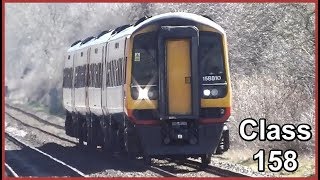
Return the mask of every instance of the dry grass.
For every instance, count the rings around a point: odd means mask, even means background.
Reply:
[[[287,80],[276,79],[268,75],[254,75],[250,76],[233,76],[232,83],[233,81],[233,98],[232,117],[230,118],[231,140],[233,148],[248,149],[257,151],[260,148],[265,148],[266,150],[274,148],[287,149],[292,148],[300,153],[309,154],[314,154],[314,139],[315,129],[312,129],[313,137],[310,141],[305,142],[299,141],[287,141],[273,142],[267,141],[261,142],[257,141],[249,142],[243,141],[238,134],[238,130],[240,121],[250,117],[256,119],[263,118],[267,118],[267,124],[272,123],[276,123],[281,125],[290,123],[295,125],[303,123],[309,124],[313,127],[315,127],[315,110],[313,97],[308,94],[303,87],[298,84],[294,84]]]
[[[216,161],[227,163],[232,163],[241,165],[249,168],[257,172],[258,166],[258,161],[254,161],[251,156],[257,152],[248,149],[245,151],[241,151],[238,149],[232,149],[221,155],[214,156],[213,160]],[[315,160],[314,156],[310,155],[303,155],[298,157],[299,167],[295,172],[287,172],[283,170],[279,172],[273,174],[278,177],[306,177],[313,176],[315,173]],[[270,172],[267,167],[268,163],[266,158],[265,167],[265,172],[270,173]]]

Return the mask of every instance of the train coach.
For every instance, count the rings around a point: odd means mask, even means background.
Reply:
[[[67,135],[77,138],[80,146],[92,149],[102,147],[104,151],[111,153],[113,151],[126,151],[130,157],[142,156],[147,164],[151,164],[151,158],[170,157],[200,157],[203,165],[209,164],[213,154],[219,154],[229,149],[229,131],[226,123],[231,113],[231,86],[228,61],[228,55],[226,35],[225,31],[208,17],[189,13],[168,13],[150,17],[143,17],[133,24],[121,26],[115,29],[102,32],[95,37],[89,37],[81,41],[75,41],[67,51],[63,73],[63,103],[66,110],[65,130]]]

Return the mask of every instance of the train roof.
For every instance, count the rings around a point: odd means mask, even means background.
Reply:
[[[83,44],[80,42],[75,45],[74,45],[68,49],[68,53],[77,50],[82,49],[89,46],[103,43],[114,40],[120,37],[128,35],[129,36],[142,28],[146,26],[157,22],[163,20],[171,18],[176,18],[193,21],[201,24],[209,26],[217,30],[223,34],[225,35],[225,32],[222,27],[214,22],[209,18],[207,16],[203,16],[191,13],[181,12],[175,12],[171,13],[167,13],[158,15],[148,18],[149,17],[144,17],[134,24],[130,25],[126,25],[120,26],[114,30],[110,30],[106,33],[97,38],[93,38],[87,42]],[[119,31],[120,32],[115,32],[115,31]]]
[[[151,24],[158,21],[170,18],[176,18],[194,21],[195,22],[206,25],[218,30],[220,32],[224,34],[225,34],[225,32],[221,26],[217,24],[207,17],[191,13],[181,12],[175,12],[173,13],[167,13],[158,15],[147,19],[136,26],[136,30],[137,30],[146,25]]]

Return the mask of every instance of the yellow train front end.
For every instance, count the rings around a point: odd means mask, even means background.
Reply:
[[[125,107],[130,126],[128,135],[126,137],[128,152],[142,153],[145,157],[201,157],[203,163],[208,164],[212,154],[225,152],[229,147],[229,133],[226,122],[231,112],[231,86],[229,70],[227,44],[226,35],[221,27],[204,17],[195,15],[186,14],[164,15],[141,23],[133,33],[130,38],[127,49],[128,53],[126,70]]]

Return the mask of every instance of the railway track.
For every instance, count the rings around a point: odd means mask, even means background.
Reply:
[[[149,169],[149,170],[160,175],[164,177],[177,177],[177,175],[168,171],[155,166],[151,166],[147,168]]]
[[[54,137],[59,139],[73,144],[78,144],[74,141],[72,141],[68,139],[61,137],[49,132],[34,126],[30,125],[26,123],[21,120],[20,120],[9,113],[7,112],[4,113],[9,116],[11,118],[25,126],[28,127],[35,129],[46,134]],[[39,122],[45,121],[43,120]]]
[[[51,133],[37,127],[30,125],[15,117],[11,114],[7,112],[5,112],[6,115],[25,126],[30,128],[35,129],[41,132],[46,134],[57,138],[61,140],[69,142],[74,144],[78,144],[76,142],[72,141],[69,140]],[[150,166],[152,167],[148,167],[147,169],[154,173],[158,174],[163,177],[177,177],[174,174],[164,170],[160,168],[155,166]],[[8,105],[10,108],[18,111],[25,114],[26,115],[31,117],[38,121],[38,122],[47,124],[48,125],[52,125],[53,123],[48,122],[36,116],[21,109]],[[8,166],[8,172],[10,172],[11,169],[12,171],[13,172],[8,174],[10,174],[10,176],[14,176],[15,173],[10,166]],[[60,126],[55,124],[54,128],[55,127],[61,129],[63,128],[59,128]],[[18,175],[17,176],[18,178]]]
[[[16,107],[10,105],[6,103],[5,105],[10,108],[25,114],[37,120],[38,121],[43,123],[49,125],[53,126],[59,129],[64,130],[64,127],[53,123],[47,121],[33,114],[28,112]]]
[[[7,163],[11,164],[11,167],[9,166],[12,171],[10,172],[15,172],[16,175],[20,174],[20,176],[56,176],[79,177],[86,177],[86,175],[77,169],[54,157],[42,151],[23,142],[14,137],[7,133],[5,133],[5,138],[21,148],[21,150],[11,153],[6,157]]]
[[[11,177],[19,177],[19,176],[6,162],[5,164],[5,168],[6,176]]]
[[[208,165],[207,167],[203,168],[203,171],[216,175],[222,177],[251,177],[237,172],[236,172],[228,170],[229,169],[224,169],[216,166]],[[186,165],[190,167],[197,168],[201,167],[201,163],[197,161],[191,160],[187,159],[189,160],[184,161],[183,164],[184,165]]]
[[[176,164],[178,166],[183,166],[188,167],[214,175],[218,177],[250,177],[248,175],[233,171],[227,169],[212,165],[209,165],[205,167],[204,168],[200,161],[190,159],[178,160],[168,158],[164,159],[168,162],[172,162]]]
[[[195,169],[199,170],[200,169],[205,172],[208,173],[218,176],[223,177],[249,177],[247,175],[235,172],[215,166],[210,165],[205,168],[201,168],[201,163],[197,161],[188,159],[189,160],[181,161],[174,161],[177,165],[177,166],[181,165]],[[27,127],[35,129],[40,131],[46,134],[57,138],[61,140],[66,141],[70,143],[77,144],[75,141],[72,141],[62,137],[56,135],[44,130],[34,126],[30,125],[15,117],[11,114],[7,112],[6,113],[7,115],[18,122]],[[42,123],[56,127],[56,128],[64,130],[64,127],[61,126],[47,121],[39,117],[19,108],[6,104],[9,108],[16,110],[28,116],[33,118],[39,122]],[[154,165],[147,168],[149,170],[164,177],[177,177],[177,175],[176,174],[162,168],[158,166]],[[172,161],[171,159],[167,159],[168,161]]]

